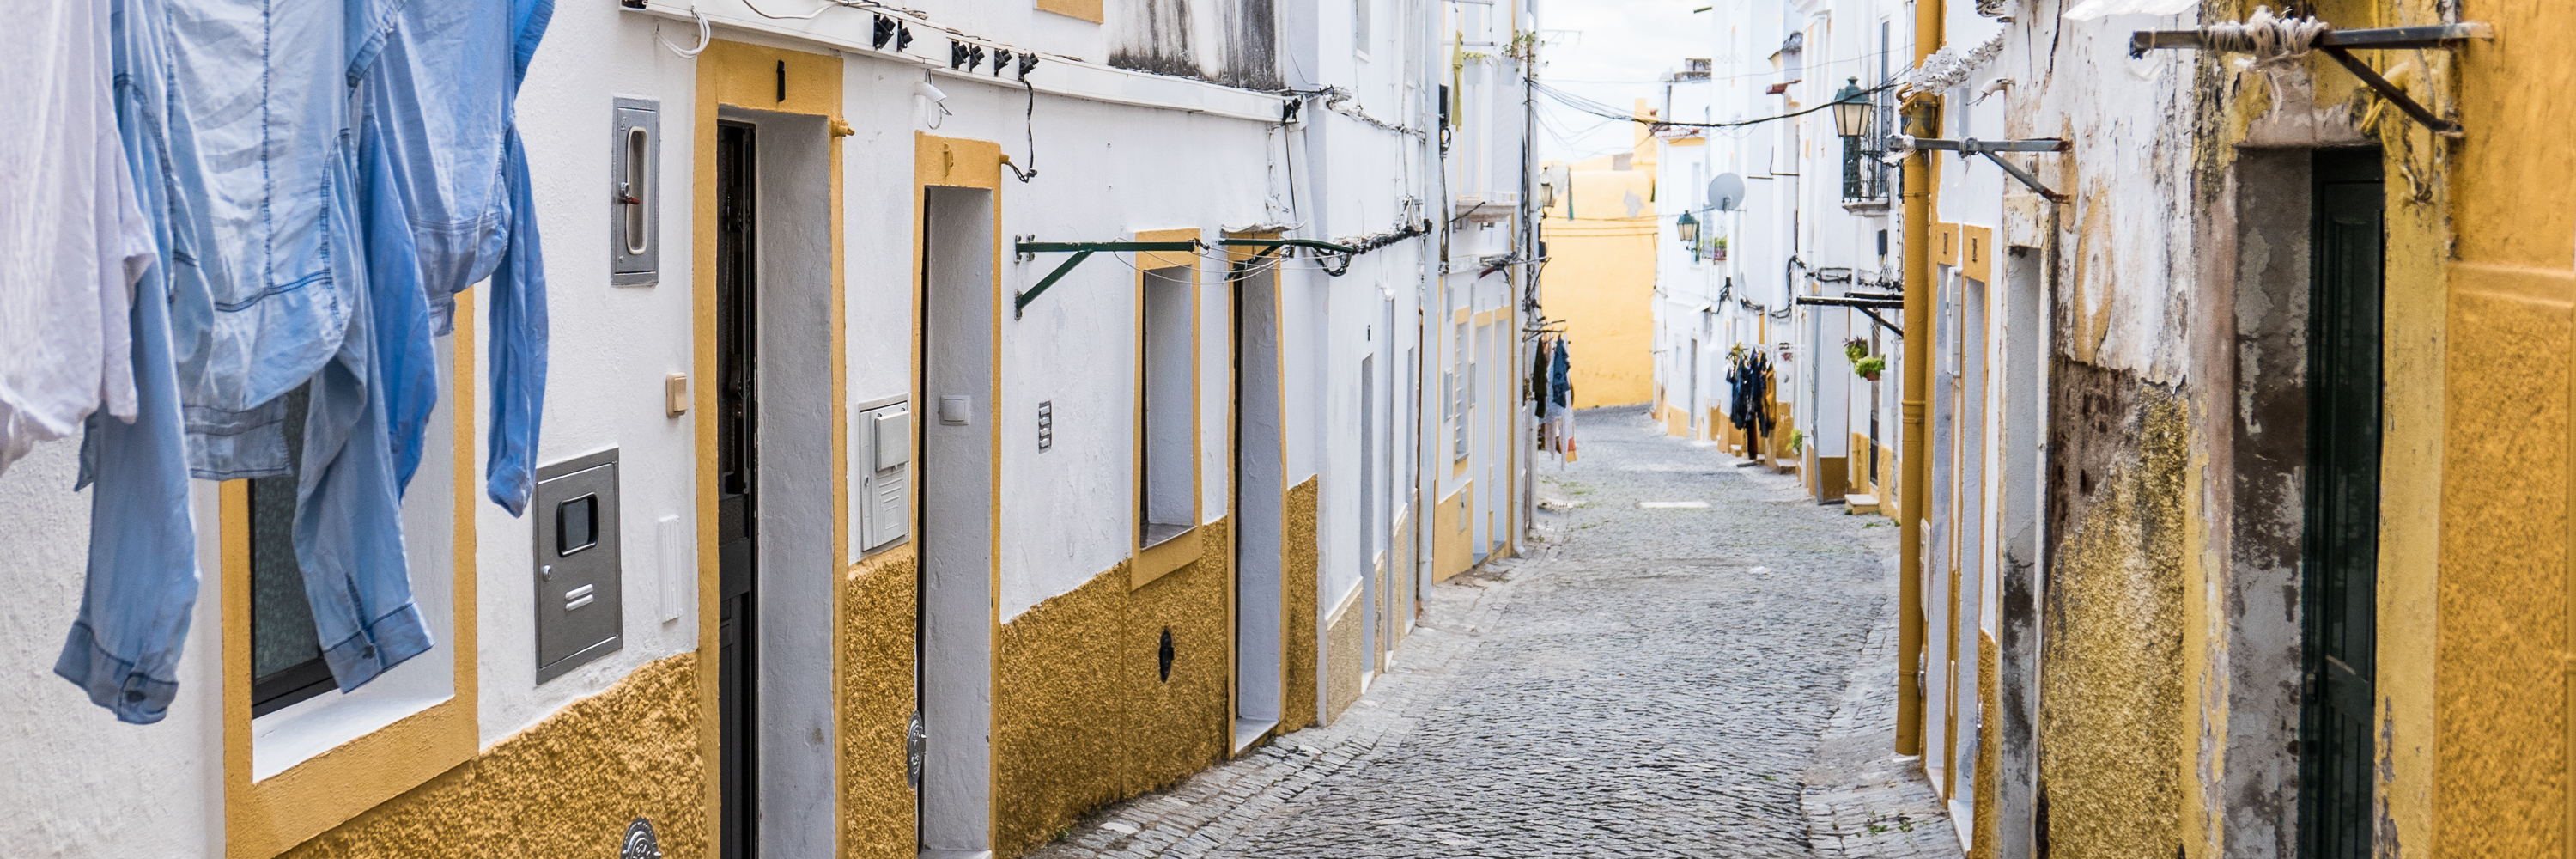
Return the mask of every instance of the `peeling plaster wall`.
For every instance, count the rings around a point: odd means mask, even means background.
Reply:
[[[2072,406],[2055,419],[2062,447],[2080,449],[2075,486],[2059,483],[2052,493],[2070,521],[2052,558],[2054,574],[2043,608],[2048,637],[2041,656],[2041,801],[2046,810],[2041,834],[2050,856],[2169,858],[2182,853],[2185,763],[2175,755],[2175,740],[2186,725],[2182,626],[2190,432],[2185,403],[2169,391],[2139,384],[2134,375],[2060,362],[2055,401]],[[2135,402],[2137,409],[2106,407]]]
[[[2222,473],[2233,475],[2219,491],[2212,530],[2224,535],[2227,555],[2220,578],[2227,631],[2223,690],[2211,697],[2225,708],[2204,721],[2202,758],[2224,760],[2225,770],[2210,788],[2212,804],[2222,816],[2223,856],[2286,857],[2296,854],[2297,759],[2282,752],[2298,739],[2302,675],[2301,566],[2304,542],[2308,424],[2307,309],[2310,291],[2310,153],[2308,149],[2242,150],[2233,170],[2228,207],[2237,229],[2226,242],[2236,253],[2211,255],[2231,268],[2222,280],[2234,294],[2226,321],[2232,335],[2231,396],[2212,401],[2226,416],[2227,444],[2214,446]]]

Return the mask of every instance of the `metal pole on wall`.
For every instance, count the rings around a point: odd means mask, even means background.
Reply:
[[[1924,648],[1924,614],[1922,581],[1925,486],[1928,470],[1926,406],[1930,389],[1932,298],[1928,244],[1935,182],[1928,153],[1918,150],[1909,156],[1903,168],[1904,357],[1899,507],[1901,552],[1899,575],[1900,637],[1898,659],[1898,720],[1895,752],[1920,756],[1924,746],[1923,717],[1925,705],[1919,668]],[[1943,0],[1926,0],[1916,5],[1914,49],[1916,66],[1941,43]],[[1939,103],[1936,96],[1919,93],[1907,102],[1918,136],[1936,136]]]

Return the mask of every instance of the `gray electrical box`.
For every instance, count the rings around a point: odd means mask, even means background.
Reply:
[[[908,405],[896,404],[870,409],[853,407],[851,433],[854,443],[852,499],[852,554],[886,545],[908,534],[910,506],[909,467],[913,448],[912,419]]]
[[[621,561],[616,448],[539,468],[531,519],[535,536],[535,570],[536,681],[542,683],[622,647]]]
[[[611,284],[623,286],[653,285],[658,282],[658,210],[659,116],[658,101],[631,97],[615,97],[611,159]]]

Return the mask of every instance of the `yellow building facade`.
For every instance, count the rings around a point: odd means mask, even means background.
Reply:
[[[2576,111],[2543,95],[2576,80],[2576,57],[2547,47],[2576,34],[2576,20],[2533,3],[2320,0],[2287,5],[2330,28],[2303,52],[2266,56],[2201,28],[2247,22],[2257,3],[2205,3],[2193,14],[1986,18],[1979,3],[1920,3],[1916,58],[1944,50],[1971,70],[1910,88],[1905,133],[1929,140],[2066,140],[2064,149],[2009,156],[2041,189],[1944,150],[1907,158],[1905,517],[1904,752],[1919,752],[1973,856],[2576,856],[2576,614],[2576,384],[2565,368],[2576,338],[2576,208],[2559,189],[2576,169],[2552,142]],[[2036,404],[2016,397],[2032,377],[1993,359],[2027,349],[2046,355]],[[2043,429],[2046,459],[2015,459],[2016,426]],[[1994,79],[2015,79],[2000,111],[1970,101]],[[2159,119],[2123,118],[2126,106],[2162,105]]]
[[[1570,376],[1574,409],[1655,402],[1652,306],[1655,278],[1657,225],[1653,139],[1640,131],[1634,151],[1568,165],[1549,164],[1546,174],[1569,176],[1568,186],[1542,211],[1541,234],[1549,258],[1538,282],[1549,326],[1560,330],[1570,348]]]

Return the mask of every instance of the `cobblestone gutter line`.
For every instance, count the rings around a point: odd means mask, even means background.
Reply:
[[[1823,733],[1801,797],[1814,856],[1826,859],[1945,859],[1962,856],[1961,846],[1944,808],[1920,767],[1918,757],[1894,754],[1896,618],[1892,599],[1871,630],[1866,647],[1828,727]]]

